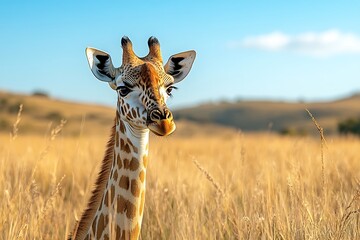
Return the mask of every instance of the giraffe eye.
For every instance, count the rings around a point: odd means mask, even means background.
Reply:
[[[177,87],[173,86],[169,86],[166,90],[167,94],[170,96],[172,96],[172,91],[173,89],[177,89]]]
[[[120,86],[118,87],[117,88],[117,89],[122,97],[125,97],[126,96],[132,91],[129,87],[125,86]]]

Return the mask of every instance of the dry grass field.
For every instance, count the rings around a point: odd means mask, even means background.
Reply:
[[[197,134],[182,134],[163,138],[151,136],[146,202],[141,239],[360,239],[360,158],[359,154],[360,142],[358,138],[332,137],[321,143],[320,138],[304,137],[285,137],[269,133],[251,134],[232,131],[213,131],[209,129],[203,134],[200,125],[196,127],[192,126],[193,131],[199,130]],[[85,205],[101,160],[109,132],[104,130],[102,134],[87,136],[85,127],[79,135],[65,135],[66,127],[53,125],[48,133],[42,136],[21,134],[21,120],[9,134],[0,134],[0,239],[65,239],[67,233]],[[187,124],[179,124],[180,131],[187,128]]]

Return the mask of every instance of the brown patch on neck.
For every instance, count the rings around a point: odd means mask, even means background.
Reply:
[[[83,239],[85,238],[93,222],[96,213],[98,209],[104,194],[106,186],[107,181],[108,181],[111,169],[112,163],[114,159],[115,131],[116,133],[116,121],[112,128],[110,138],[107,143],[106,150],[101,166],[100,171],[96,180],[94,188],[92,191],[86,210],[83,213],[81,217],[79,222],[76,223],[74,229],[73,233],[69,236],[69,240]]]

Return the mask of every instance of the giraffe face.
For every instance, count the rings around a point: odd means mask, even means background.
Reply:
[[[167,108],[166,103],[167,99],[171,96],[171,92],[174,87],[174,78],[165,72],[162,66],[149,62],[140,62],[140,64],[134,67],[125,67],[122,74],[116,80],[113,87],[117,91],[118,99],[118,110],[122,119],[131,125],[138,128],[148,128],[157,135],[163,136],[172,133],[175,129],[175,123],[174,123],[171,111]]]
[[[122,120],[127,122],[134,127],[143,129],[148,128],[157,135],[163,136],[171,134],[175,129],[175,125],[171,111],[166,107],[166,102],[174,88],[174,84],[184,79],[189,72],[195,58],[195,51],[190,51],[177,54],[170,57],[167,63],[163,67],[159,43],[157,39],[153,37],[149,39],[148,43],[150,51],[148,55],[142,58],[137,57],[132,50],[132,43],[127,37],[123,37],[121,41],[123,50],[123,62],[121,67],[115,68],[112,63],[110,55],[102,51],[91,48],[86,48],[86,53],[90,67],[93,73],[99,80],[107,82],[113,89],[117,91],[118,103],[118,111]]]

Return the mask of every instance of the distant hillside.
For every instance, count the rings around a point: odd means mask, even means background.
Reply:
[[[278,102],[266,101],[240,101],[233,103],[206,104],[195,107],[178,110],[174,116],[178,119],[185,119],[201,123],[208,123],[219,124],[225,126],[233,127],[245,131],[266,131],[270,130],[278,132],[285,131],[292,131],[307,134],[316,130],[305,109],[309,109],[310,111],[325,130],[326,133],[331,134],[336,133],[337,129],[337,123],[342,120],[352,117],[360,117],[360,95],[354,95],[354,96],[335,101],[327,102],[301,103]]]
[[[63,134],[68,135],[99,135],[106,136],[109,134],[115,114],[115,109],[110,107],[88,104],[83,104],[57,100],[48,97],[43,93],[36,93],[31,96],[27,95],[17,94],[0,91],[0,132],[5,133],[10,133],[13,125],[16,120],[20,104],[23,104],[23,110],[21,115],[21,119],[19,127],[19,134],[44,134],[48,133],[50,129],[59,124],[63,118],[67,121],[63,130]],[[176,133],[171,136],[188,136],[196,134],[211,134],[215,135],[222,134],[230,134],[233,130],[226,127],[214,125],[210,123],[206,124],[202,124],[200,128],[198,123],[184,120],[176,122],[177,128]]]
[[[273,131],[277,132],[286,131],[308,134],[317,132],[305,109],[309,109],[328,134],[337,133],[337,122],[352,117],[360,117],[360,94],[332,102],[299,103],[260,101],[240,101],[233,103],[204,104],[196,107],[181,109],[174,112],[178,128],[175,136],[188,136],[194,134],[217,134],[230,132],[229,127],[245,131]],[[107,134],[114,118],[114,108],[97,105],[84,104],[55,100],[39,93],[33,96],[9,93],[0,91],[0,132],[10,132],[17,115],[19,105],[24,104],[20,125],[20,133],[45,134],[50,128],[50,124],[57,125],[63,119],[67,120],[64,130],[65,134],[71,135],[88,134]]]
[[[96,105],[82,104],[56,100],[50,98],[46,96],[39,95],[31,96],[4,92],[0,91],[0,132],[9,132],[16,119],[17,113],[19,109],[19,105],[23,103],[23,111],[21,115],[20,129],[20,133],[35,133],[44,134],[49,130],[50,126],[58,125],[63,118],[67,121],[63,131],[70,135],[77,135],[85,129],[87,134],[98,134],[104,131],[108,132],[104,126],[105,126],[109,129],[114,117],[115,110],[107,107]]]

